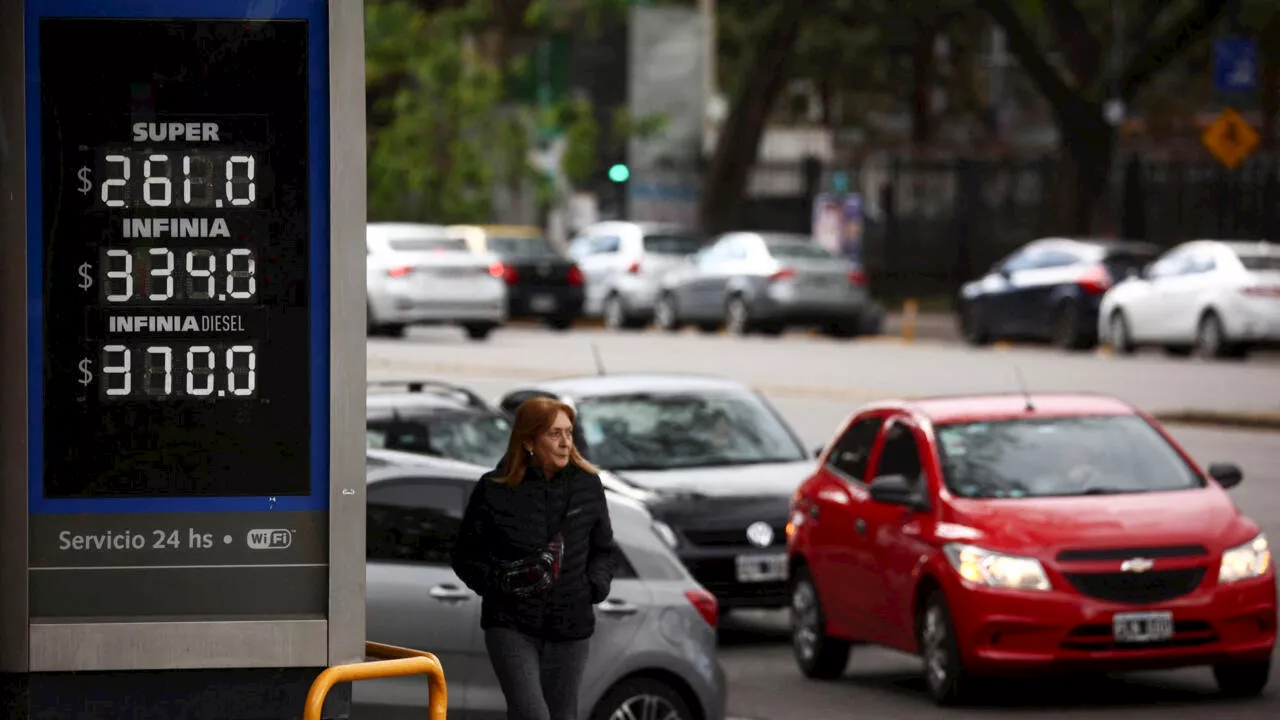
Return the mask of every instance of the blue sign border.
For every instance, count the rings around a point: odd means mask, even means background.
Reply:
[[[329,48],[328,3],[324,0],[100,0],[27,0],[25,12],[25,102],[27,173],[28,439],[28,504],[30,514],[190,512],[321,511],[329,508],[329,389],[330,224],[329,199]],[[309,245],[310,359],[310,496],[59,499],[46,499],[43,494],[43,413],[42,254],[41,100],[39,66],[39,20],[49,17],[114,18],[188,18],[241,20],[299,19],[308,21]]]

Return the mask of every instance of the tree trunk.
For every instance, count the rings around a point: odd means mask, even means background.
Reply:
[[[702,232],[710,234],[722,232],[740,225],[744,196],[750,174],[757,158],[760,141],[773,107],[788,77],[788,67],[793,57],[807,0],[787,0],[780,4],[773,22],[759,46],[761,50],[756,56],[720,132],[709,166],[703,176],[699,207],[699,219]]]
[[[1100,103],[1081,101],[1073,104],[1069,114],[1059,116],[1058,123],[1061,135],[1063,172],[1059,182],[1059,190],[1066,215],[1062,220],[1062,225],[1067,232],[1082,236],[1094,233],[1104,224],[1099,201],[1107,195],[1111,166],[1116,144],[1116,132],[1104,119]]]
[[[938,33],[938,23],[936,18],[931,16],[919,16],[913,18],[914,38],[912,46],[911,136],[913,145],[919,147],[927,145],[933,137],[933,96],[935,73],[935,44]]]

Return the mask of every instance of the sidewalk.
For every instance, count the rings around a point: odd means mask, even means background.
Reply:
[[[961,338],[954,315],[950,313],[929,312],[917,314],[915,322],[915,335],[916,339],[954,342],[959,342]],[[902,317],[900,312],[890,312],[886,314],[883,332],[884,335],[899,337],[902,333]]]

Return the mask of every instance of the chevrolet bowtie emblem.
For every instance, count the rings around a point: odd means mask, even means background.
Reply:
[[[1122,563],[1120,568],[1122,572],[1143,573],[1151,569],[1154,565],[1154,560],[1139,557],[1126,560]]]

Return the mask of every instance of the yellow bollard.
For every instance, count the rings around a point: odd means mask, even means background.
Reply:
[[[325,698],[334,685],[341,683],[418,674],[426,674],[430,695],[427,715],[429,720],[446,720],[447,710],[447,687],[442,667],[437,658],[431,653],[366,641],[366,656],[382,659],[372,662],[365,662],[334,666],[323,671],[312,684],[306,701],[303,720],[320,720]]]
[[[914,298],[909,298],[903,303],[902,316],[902,328],[901,333],[902,339],[906,342],[913,342],[915,335],[916,323],[918,315],[918,301]]]

